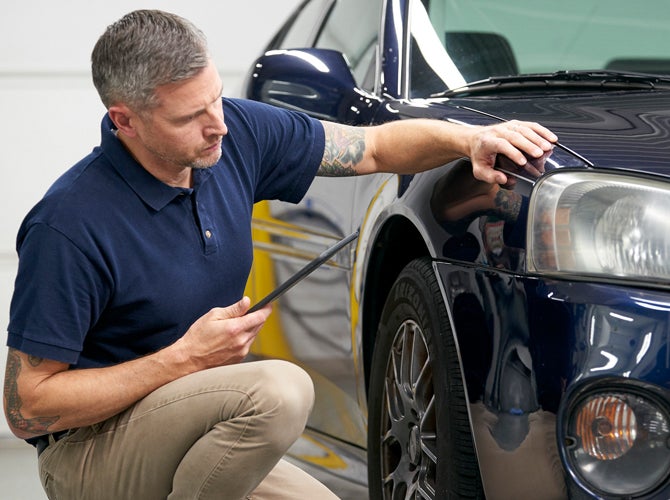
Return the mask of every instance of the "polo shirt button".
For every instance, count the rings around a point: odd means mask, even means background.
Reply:
[[[205,235],[208,239],[212,237],[212,232],[210,230],[206,230]]]

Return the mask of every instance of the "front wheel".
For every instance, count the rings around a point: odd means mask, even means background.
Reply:
[[[434,270],[429,259],[416,259],[403,270],[394,284],[383,309],[372,360],[369,393],[368,460],[370,498],[375,500],[473,498],[484,498],[473,446],[459,363],[450,324]]]

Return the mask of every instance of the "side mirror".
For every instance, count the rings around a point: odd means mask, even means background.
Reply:
[[[356,88],[356,83],[342,53],[333,50],[321,49],[295,49],[293,50],[274,50],[268,52],[257,60],[247,85],[246,94],[248,98],[293,110],[304,112],[316,118],[334,121],[348,121],[349,109],[360,96]]]

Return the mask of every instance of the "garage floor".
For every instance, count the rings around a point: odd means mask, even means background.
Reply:
[[[37,459],[35,449],[31,446],[17,439],[0,437],[0,499],[5,500],[48,500],[40,484],[37,472]],[[367,494],[364,489],[343,483],[339,485],[333,478],[329,478],[330,486],[342,500],[362,500],[367,498]]]
[[[0,496],[3,500],[46,500],[47,498],[40,484],[37,471],[37,458],[35,449],[26,443],[17,439],[0,437],[0,483],[1,487]]]

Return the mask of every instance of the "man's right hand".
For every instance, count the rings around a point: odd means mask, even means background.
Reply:
[[[270,305],[252,313],[246,314],[250,306],[250,301],[248,297],[244,297],[238,302],[230,306],[222,308],[215,308],[196,320],[183,337],[173,344],[172,348],[178,349],[194,363],[196,371],[208,368],[241,362],[248,353],[252,343],[271,312]]]

